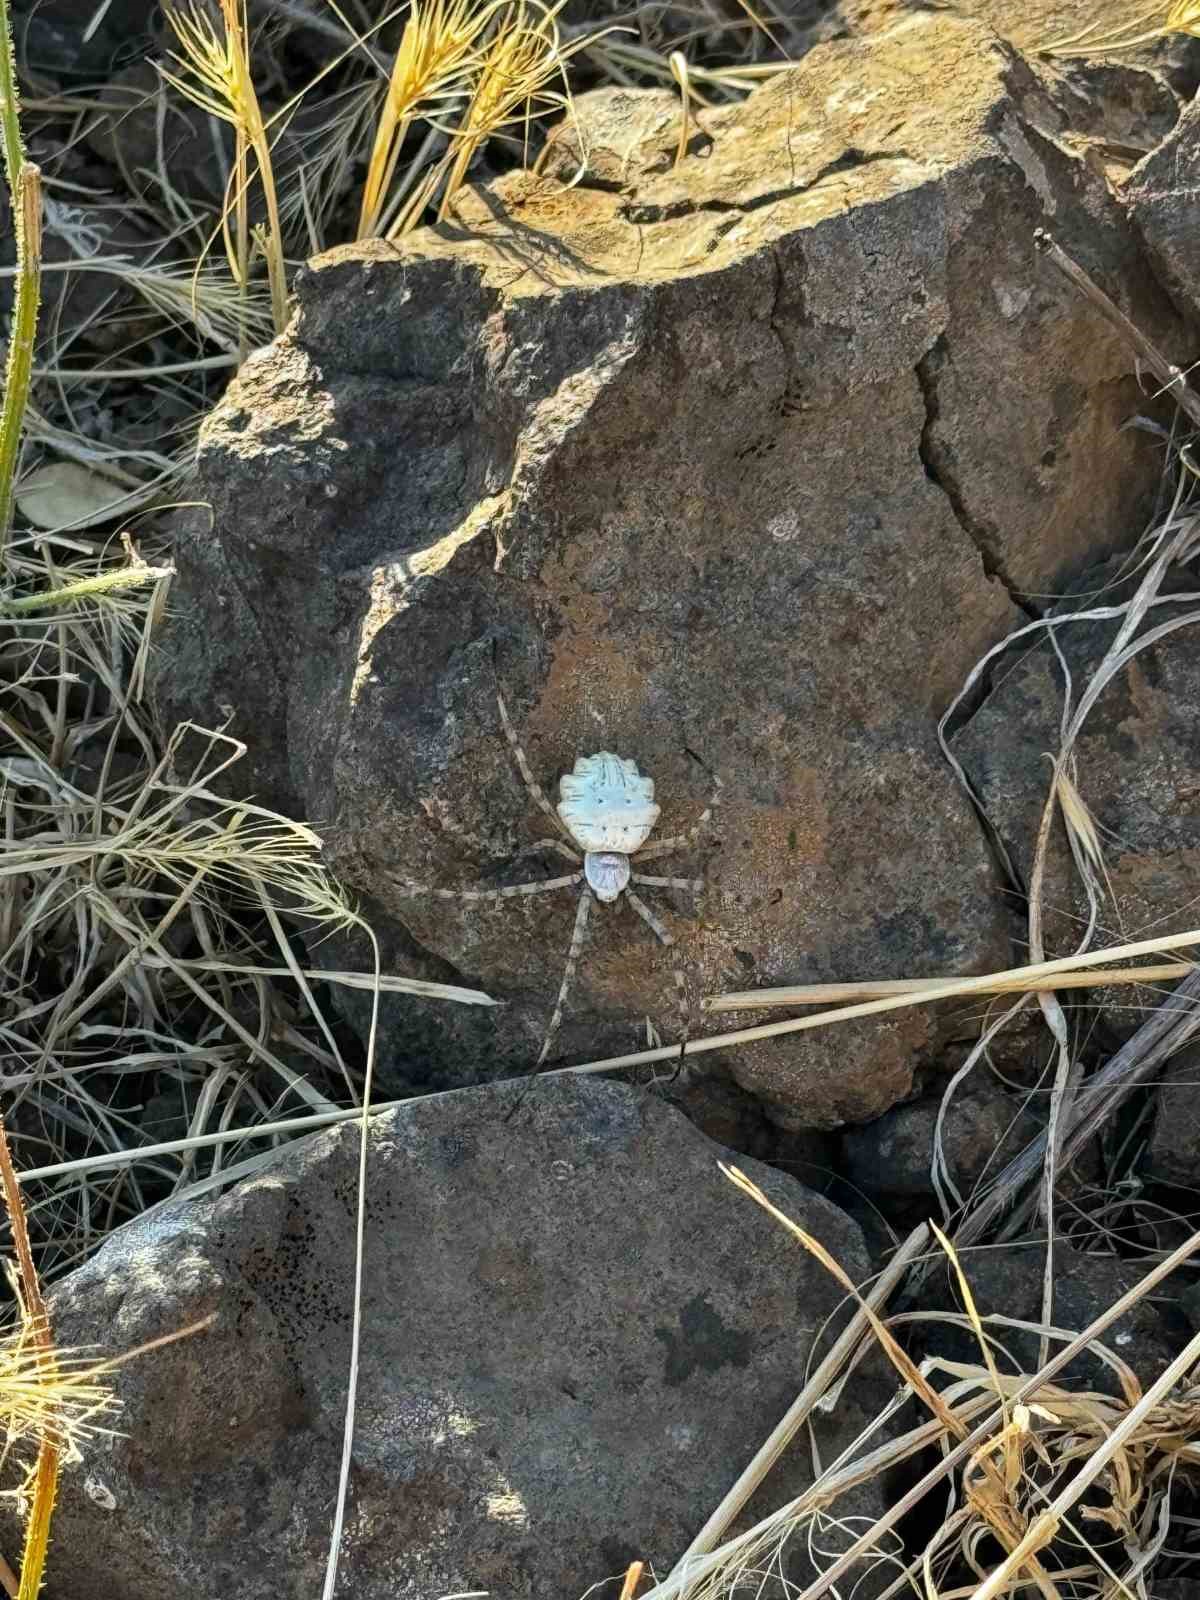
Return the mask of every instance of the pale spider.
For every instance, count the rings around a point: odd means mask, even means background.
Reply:
[[[537,1062],[539,1069],[547,1059],[559,1027],[585,937],[592,900],[615,903],[622,895],[666,949],[674,949],[675,939],[629,885],[701,892],[703,880],[646,875],[632,870],[632,858],[641,862],[692,845],[720,802],[721,782],[714,774],[709,802],[693,826],[685,833],[651,843],[646,842],[659,816],[652,779],[641,774],[635,762],[605,751],[577,759],[572,773],[560,777],[560,804],[554,808],[533,775],[514,730],[502,696],[496,694],[502,726],[524,784],[536,805],[547,815],[557,832],[519,851],[518,856],[544,849],[554,850],[582,869],[567,875],[494,889],[445,889],[408,882],[400,883],[401,894],[473,901],[494,901],[583,885],[558,998]],[[689,1034],[689,1014],[683,973],[677,965],[673,970],[682,1029],[681,1049]],[[446,830],[478,846],[487,844],[442,817]]]

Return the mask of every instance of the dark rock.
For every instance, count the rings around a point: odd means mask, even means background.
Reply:
[[[38,80],[48,77],[73,85],[84,79],[103,79],[123,65],[153,49],[164,23],[157,0],[97,0],[93,4],[75,0],[16,0],[13,7],[20,60]]]
[[[132,195],[163,205],[162,177],[186,200],[208,208],[224,205],[227,176],[233,152],[232,134],[225,124],[208,115],[163,79],[156,62],[143,58],[112,74],[106,86],[106,98],[113,111],[90,119],[84,139],[91,151],[120,174],[122,186]],[[178,74],[179,66],[159,50],[157,56]],[[256,185],[251,196],[257,202]]]
[[[1144,1163],[1146,1176],[1164,1183],[1187,1188],[1200,1188],[1200,1045],[1186,1047],[1173,1057],[1163,1077],[1153,1090],[1155,1105],[1153,1127]]]
[[[931,1174],[937,1120],[942,1098],[941,1093],[893,1108],[881,1118],[842,1134],[843,1174],[851,1183],[869,1193],[905,1198],[932,1196],[935,1192]],[[988,1080],[953,1097],[944,1122],[942,1138],[944,1161],[957,1187],[965,1196],[985,1173],[994,1176],[1040,1131],[1038,1121],[1019,1100]]]
[[[340,1592],[362,1600],[419,1600],[481,1587],[509,1599],[593,1593],[614,1600],[624,1566],[637,1557],[666,1572],[799,1390],[814,1335],[843,1293],[806,1252],[717,1171],[722,1152],[662,1103],[618,1084],[564,1080],[539,1086],[506,1121],[519,1089],[499,1087],[415,1102],[376,1120],[371,1142],[361,1384]],[[59,1497],[50,1569],[54,1594],[136,1600],[237,1594],[239,1600],[307,1600],[320,1589],[340,1450],[351,1305],[358,1130],[348,1125],[291,1148],[269,1169],[220,1200],[184,1204],[116,1232],[94,1258],[55,1289],[51,1316],[58,1340],[115,1355],[216,1312],[213,1330],[140,1357],[117,1369],[123,1433],[97,1442]],[[782,1175],[749,1161],[744,1167],[787,1214],[814,1233],[857,1281],[868,1269],[858,1229],[831,1204]],[[834,1419],[816,1424],[826,1459],[850,1442],[881,1395],[866,1375]],[[769,1478],[772,1506],[810,1482],[807,1450],[794,1450]],[[838,1503],[838,1513],[879,1514],[874,1490]],[[797,1538],[793,1582],[809,1572]]]
[[[405,894],[405,882],[498,886],[563,872],[556,856],[493,864],[548,831],[516,775],[495,708],[498,678],[534,771],[548,788],[582,753],[614,748],[655,778],[666,835],[697,818],[710,787],[691,750],[725,783],[721,807],[700,846],[657,870],[707,875],[702,897],[649,891],[680,949],[691,995],[764,983],[975,970],[1008,963],[1008,928],[985,843],[935,744],[934,722],[978,656],[1020,617],[1007,591],[1043,593],[1093,550],[1125,541],[1159,476],[1156,448],[1118,425],[1143,404],[1127,349],[1034,251],[1033,230],[1053,212],[1062,240],[1167,345],[1180,337],[1101,178],[1057,141],[1065,120],[1021,59],[982,26],[926,12],[860,44],[834,44],[739,105],[705,115],[705,150],[664,168],[661,129],[597,190],[521,173],[461,197],[446,227],[324,256],[303,277],[290,333],[248,363],[203,434],[198,495],[214,512],[180,548],[173,631],[158,676],[163,713],[212,722],[227,704],[253,744],[258,792],[302,811],[325,833],[331,864],[424,951],[508,1003],[483,1017],[443,1011],[440,1045],[406,1000],[386,1006],[381,1081],[532,1066],[559,986],[575,910],[573,895],[530,896],[481,907]],[[941,1046],[939,1015],[925,1011],[731,1051],[728,1066],[786,1128],[825,1127],[876,1116],[911,1092],[915,1066]],[[639,1048],[648,1020],[668,1042],[679,1030],[669,961],[627,905],[596,913],[561,1036],[561,1055],[583,1060]]]
[[[1101,832],[1108,897],[1102,909],[1100,943],[1185,931],[1195,925],[1194,908],[1200,892],[1200,750],[1193,711],[1200,697],[1200,660],[1192,628],[1184,628],[1141,650],[1102,692],[1077,742],[1076,785]],[[1051,770],[1045,754],[1059,748],[1063,675],[1050,644],[1025,638],[996,666],[992,692],[952,743],[1024,886],[1028,881]],[[1069,954],[1078,944],[1088,912],[1060,817],[1056,816],[1048,849],[1043,896],[1048,954]],[[1158,990],[1126,987],[1063,994],[1063,1002],[1093,1034],[1099,1003],[1111,1039],[1131,1033],[1162,997]],[[1058,644],[1072,676],[1075,699],[1090,680],[1121,623],[1116,620],[1076,622],[1056,629]],[[1114,562],[1086,573],[1077,584],[1081,598],[1062,603],[1056,615],[1118,603],[1130,596],[1124,565]],[[1156,626],[1191,609],[1184,603],[1156,607],[1145,626]],[[1193,590],[1195,581],[1182,574],[1165,587]]]
[[[1028,1244],[985,1247],[964,1252],[962,1262],[977,1310],[984,1317],[995,1314],[1040,1325],[1045,1244],[1038,1241]],[[1053,1325],[1074,1335],[1082,1330],[1146,1275],[1147,1266],[1111,1257],[1085,1254],[1061,1240],[1055,1245]],[[1166,1292],[1142,1298],[1107,1330],[1101,1342],[1132,1370],[1144,1388],[1162,1373],[1187,1342],[1181,1319],[1173,1316]],[[922,1325],[921,1350],[959,1360],[981,1360],[978,1344],[970,1332],[935,1323]],[[1039,1334],[993,1325],[992,1330],[1005,1354],[999,1357],[1001,1372],[1037,1371]],[[1119,1395],[1121,1383],[1112,1368],[1092,1351],[1074,1360],[1055,1381]],[[938,1276],[943,1286],[941,1303],[960,1312],[963,1308],[953,1270],[948,1267]],[[936,1289],[931,1282],[921,1310],[939,1302]],[[1061,1341],[1051,1341],[1051,1352],[1061,1348]]]
[[[1183,313],[1194,321],[1200,319],[1200,245],[1190,224],[1189,198],[1200,180],[1200,104],[1194,99],[1184,110],[1173,132],[1134,169],[1125,192],[1134,223],[1141,235],[1155,271]]]

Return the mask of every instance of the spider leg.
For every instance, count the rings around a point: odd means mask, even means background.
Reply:
[[[514,854],[513,859],[517,859],[542,850],[553,850],[566,859],[577,865],[582,864],[582,858],[578,852],[570,847],[560,838],[544,838],[523,847]]]
[[[585,884],[581,894],[565,968],[554,1012],[549,1025],[536,1066],[540,1069],[546,1060],[557,1032],[585,938],[589,912],[593,897],[591,889]]]
[[[457,890],[445,889],[409,882],[405,880],[392,880],[400,886],[400,892],[407,897],[430,896],[442,899],[473,901],[496,901],[506,898],[552,891],[578,884],[582,879],[582,873],[577,872],[556,878],[543,880],[534,880],[493,890]]]
[[[460,824],[450,816],[442,804],[431,799],[421,801],[422,808],[433,823],[450,836],[464,843],[480,854],[497,858],[516,860],[542,850],[552,850],[576,865],[582,864],[582,857],[565,843],[561,836],[541,839],[515,850],[510,844],[497,845],[492,841]]]
[[[719,806],[723,786],[719,777],[712,773],[713,786],[708,803],[698,819],[685,833],[651,843],[637,853],[637,860],[642,861],[693,845],[701,830],[708,823]]]
[[[704,887],[703,879],[690,879],[671,877],[661,877],[631,872],[631,881],[644,886],[677,889],[700,894]]]
[[[559,836],[570,837],[543,790],[534,777],[511,722],[503,697],[497,690],[497,701],[503,729],[526,787],[533,800],[549,818]]]
[[[673,951],[676,947],[676,941],[666,928],[643,901],[630,889],[626,889],[625,898],[666,948]],[[682,1029],[680,1048],[681,1058],[690,1033],[690,1015],[684,978],[681,968],[676,965],[672,969],[675,982]]]

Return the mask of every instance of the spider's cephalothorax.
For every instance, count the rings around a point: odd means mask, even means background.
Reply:
[[[535,880],[498,889],[449,890],[407,882],[400,884],[402,894],[488,902],[582,885],[572,939],[555,1009],[537,1062],[545,1062],[558,1028],[583,942],[592,899],[611,903],[622,896],[665,947],[674,948],[674,938],[630,885],[700,891],[701,880],[653,876],[633,871],[634,864],[693,844],[719,801],[720,781],[714,776],[710,803],[687,833],[648,844],[661,808],[655,803],[653,780],[641,773],[635,762],[606,751],[577,759],[573,771],[560,777],[560,805],[555,809],[534,777],[514,731],[502,697],[497,696],[501,722],[526,789],[557,830],[555,837],[541,839],[520,854],[547,848],[567,857],[579,870],[556,878]],[[684,1040],[689,1032],[685,984],[681,970],[673,968]],[[448,822],[429,806],[429,813],[455,834],[486,850],[487,843]]]
[[[561,776],[557,815],[576,844],[584,851],[584,879],[601,902],[612,902],[627,888],[631,874],[629,858],[643,847],[661,812],[654,800],[654,781],[640,773],[636,763],[605,751],[590,756],[577,758],[573,773]]]

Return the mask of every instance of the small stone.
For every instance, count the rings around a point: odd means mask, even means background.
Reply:
[[[1186,1046],[1171,1059],[1163,1076],[1154,1089],[1154,1122],[1145,1159],[1145,1169],[1148,1177],[1167,1184],[1194,1189],[1200,1186],[1200,1045]]]
[[[842,1136],[843,1172],[850,1182],[870,1193],[902,1198],[930,1197],[936,1192],[931,1176],[937,1122],[943,1096],[937,1094],[894,1108],[873,1122],[845,1131]],[[942,1136],[943,1159],[953,1181],[965,1197],[985,1172],[995,1176],[1040,1130],[1037,1119],[1023,1107],[1021,1100],[988,1081],[953,1096],[946,1114]]]

